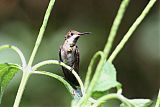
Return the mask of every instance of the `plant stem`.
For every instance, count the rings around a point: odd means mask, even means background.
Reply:
[[[20,58],[22,63],[22,67],[25,67],[26,65],[26,61],[24,56],[20,49],[15,46],[9,45],[2,45],[1,47],[0,45],[0,50],[4,49],[9,48],[13,50],[18,54]]]
[[[47,10],[45,14],[43,22],[39,32],[38,37],[36,41],[35,45],[30,58],[29,61],[28,65],[31,66],[33,62],[35,56],[41,42],[45,31],[46,29],[47,23],[52,9],[55,2],[55,0],[50,0],[50,2],[48,6]]]
[[[107,42],[104,49],[104,54],[106,57],[107,58],[112,47],[113,42],[116,35],[121,22],[123,17],[126,10],[126,8],[128,5],[130,1],[131,0],[123,0],[121,4],[120,3],[120,7],[117,14],[115,18],[112,26],[110,32]]]
[[[64,79],[62,79],[64,78],[56,74],[50,72],[42,71],[34,71],[33,74],[39,74],[49,76],[58,80],[64,84],[67,89],[68,89],[71,94],[73,94],[73,90],[74,90],[70,84]]]
[[[156,103],[155,107],[160,107],[160,90],[159,88],[159,93],[158,94]]]
[[[110,94],[103,96],[96,101],[96,103],[91,107],[97,107],[101,104],[111,99],[118,99],[122,101],[124,103],[128,105],[127,107],[132,107],[133,105],[129,103],[128,99],[127,99],[123,96],[119,94]]]
[[[87,93],[85,97],[84,95],[84,98],[80,101],[80,105],[81,103],[82,105],[86,103],[89,97],[91,96],[92,92],[93,89],[95,85],[97,80],[99,77],[103,67],[103,65],[106,60],[105,60],[108,56],[109,52],[111,49],[113,42],[114,39],[116,34],[121,21],[124,15],[124,13],[128,4],[130,0],[123,0],[118,11],[118,13],[115,19],[112,27],[110,32],[108,40],[106,44],[103,52],[100,52],[100,51],[95,54],[91,61],[90,66],[89,64],[87,75],[85,81],[85,88],[87,89]],[[98,65],[92,80],[90,84],[91,85],[89,85],[89,81],[91,76],[93,64],[95,60],[98,55],[102,56],[101,57],[101,58]],[[88,84],[89,86],[88,88]]]
[[[91,60],[88,68],[85,80],[85,83],[84,86],[86,90],[88,88],[91,76],[91,74],[93,70],[92,71],[93,65],[94,63],[96,58],[99,56],[99,52],[95,53],[95,54]]]
[[[122,87],[123,86],[119,85],[115,87],[117,88],[117,94],[122,94]]]
[[[51,64],[55,64],[60,65],[64,67],[69,70],[73,70],[71,71],[74,76],[75,76],[77,80],[80,85],[80,87],[83,95],[85,93],[84,90],[85,92],[83,82],[82,81],[78,74],[76,73],[74,69],[73,69],[69,66],[62,62],[60,62],[56,60],[45,60],[47,61],[43,61],[37,64],[32,67],[33,71],[34,71],[38,68],[44,65]]]
[[[110,62],[112,62],[115,58],[117,55],[121,50],[124,46],[125,44],[131,36],[138,26],[140,24],[147,14],[156,1],[157,0],[150,0],[150,1],[145,8],[141,14],[136,20],[130,28],[123,38],[117,46],[116,48],[111,55],[108,60]]]
[[[20,102],[25,88],[27,81],[28,80],[30,75],[30,71],[24,71],[23,74],[21,82],[17,93],[15,101],[13,107],[19,107]]]
[[[43,22],[39,32],[38,37],[36,41],[35,45],[30,58],[28,64],[28,66],[24,66],[25,68],[23,70],[23,74],[22,78],[17,94],[14,104],[14,106],[12,107],[19,107],[20,102],[25,88],[25,86],[32,71],[31,68],[33,61],[38,49],[43,37],[44,33],[44,32],[46,29],[47,23],[52,9],[55,2],[55,0],[50,0],[50,2],[48,6],[47,10],[45,14]],[[12,48],[15,49],[17,48]]]
[[[92,79],[90,84],[87,90],[87,95],[86,93],[80,101],[78,105],[78,106],[83,105],[85,105],[87,101],[91,95],[95,85],[101,73],[105,60],[105,59],[104,55],[102,51],[98,51],[97,54],[101,56],[101,58],[98,65],[96,69],[96,71],[93,77],[93,79]]]

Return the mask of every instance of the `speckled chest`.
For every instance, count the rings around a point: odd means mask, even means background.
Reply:
[[[61,57],[64,63],[68,64],[68,65],[72,66],[76,58],[75,59],[75,54],[76,46],[71,47],[70,45],[63,45],[61,51]]]

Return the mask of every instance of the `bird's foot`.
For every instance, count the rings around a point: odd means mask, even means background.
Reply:
[[[74,69],[75,68],[71,67],[70,71],[73,71]]]
[[[72,95],[76,97],[80,97],[78,98],[82,97],[81,92],[77,91],[78,90],[73,90]]]
[[[61,64],[61,60],[58,60],[59,64]]]

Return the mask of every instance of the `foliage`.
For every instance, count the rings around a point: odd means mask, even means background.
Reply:
[[[114,67],[111,63],[107,62],[104,64],[104,65],[103,69],[101,73],[100,77],[96,83],[95,87],[94,87],[93,91],[105,91],[120,85],[120,84],[121,83],[117,82],[116,75],[116,71]]]
[[[19,70],[19,66],[18,66],[14,64],[9,64],[5,63],[7,64],[0,64],[0,101],[1,103],[2,96],[4,92],[5,89],[14,76],[18,71]]]
[[[14,50],[19,56],[21,60],[22,64],[23,65],[9,64],[0,64],[0,101],[1,99],[4,91],[7,86],[18,70],[22,70],[23,74],[22,78],[17,94],[13,107],[19,107],[20,102],[26,85],[30,75],[35,74],[40,74],[48,76],[56,79],[63,83],[73,97],[72,106],[75,107],[87,107],[91,106],[93,107],[97,107],[101,105],[105,102],[109,100],[117,99],[121,101],[122,102],[121,107],[146,107],[150,106],[151,102],[151,100],[147,99],[129,99],[122,95],[122,89],[121,85],[117,80],[116,72],[117,72],[113,64],[112,63],[115,58],[124,46],[133,33],[137,27],[142,21],[156,1],[157,0],[151,0],[137,19],[130,28],[121,41],[110,56],[109,55],[115,37],[120,24],[130,0],[123,0],[121,4],[111,30],[109,36],[108,40],[103,51],[99,51],[95,54],[91,60],[86,77],[84,84],[81,79],[77,73],[69,66],[57,60],[51,60],[43,61],[33,66],[32,65],[36,54],[43,37],[44,32],[46,28],[49,17],[52,9],[55,2],[55,0],[51,0],[49,4],[46,12],[44,18],[43,23],[40,29],[36,43],[29,60],[28,65],[23,54],[17,47],[9,45],[1,45],[0,50],[8,48]],[[78,81],[80,85],[80,89],[82,93],[82,96],[77,93],[73,93],[73,91],[75,91],[69,83],[62,77],[53,73],[45,71],[38,71],[38,68],[48,64],[54,64],[62,66],[71,71]],[[99,63],[96,66],[95,73],[94,73],[92,78],[91,79],[91,75],[93,71],[93,65],[95,61],[95,60],[99,55],[100,57]],[[159,95],[157,99],[156,107],[160,105]],[[116,92],[110,92],[109,90],[113,88],[117,88]]]

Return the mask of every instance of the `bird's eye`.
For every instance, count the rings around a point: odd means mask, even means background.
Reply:
[[[73,33],[70,34],[73,36]]]

